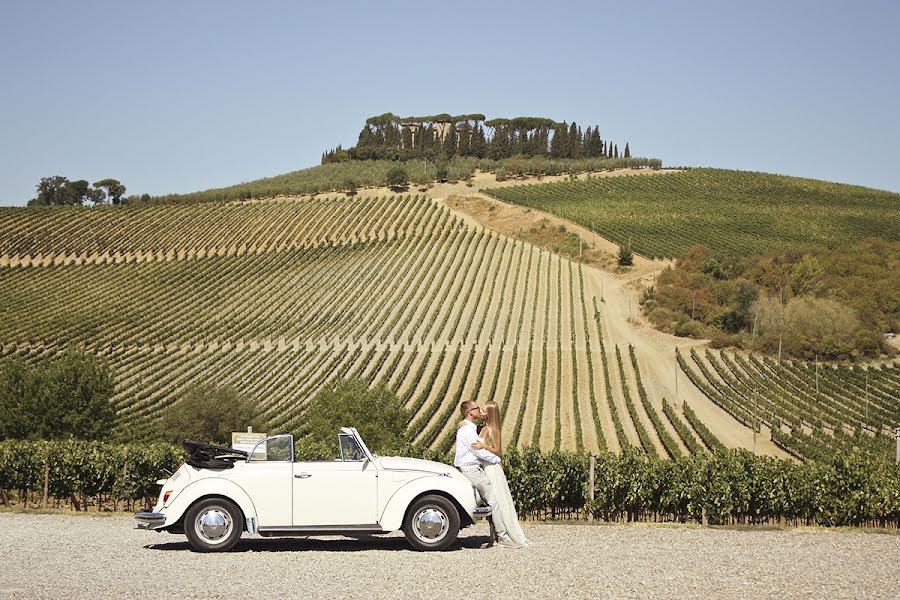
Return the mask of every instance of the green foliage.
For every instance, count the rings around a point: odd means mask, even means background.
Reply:
[[[393,187],[402,187],[406,186],[409,178],[407,171],[403,166],[397,166],[392,168],[387,172],[386,179],[388,186]]]
[[[595,482],[595,501],[586,502],[587,460],[584,455],[563,452],[541,453],[533,449],[505,454],[504,463],[518,512],[538,516],[551,516],[586,507],[597,518],[609,521],[618,520],[671,519],[681,521],[701,521],[704,513],[711,524],[754,523],[781,520],[829,526],[842,525],[896,525],[900,517],[900,469],[886,457],[855,451],[823,463],[796,463],[758,456],[742,450],[722,450],[663,461],[629,449],[619,455],[606,453],[596,457]]]
[[[114,376],[108,365],[98,357],[70,349],[51,361],[35,366],[28,366],[21,359],[7,358],[0,365],[0,438],[25,439],[54,439],[65,438],[100,439],[107,435],[115,420],[115,413],[111,400],[114,390]]]
[[[782,254],[757,254],[743,258],[717,255],[704,246],[695,245],[678,259],[676,268],[662,271],[652,293],[642,297],[642,306],[658,328],[681,335],[719,339],[723,344],[736,344],[768,352],[777,352],[780,343],[785,355],[803,358],[845,359],[894,353],[881,336],[900,327],[900,289],[897,285],[897,273],[900,266],[900,243],[868,238],[854,245],[803,250]]]
[[[86,203],[100,204],[106,199],[106,193],[101,187],[106,187],[110,193],[118,193],[117,199],[124,193],[125,189],[118,181],[110,179],[100,181],[95,185],[95,189],[91,189],[89,183],[85,180],[70,181],[65,177],[59,175],[42,178],[36,187],[37,195],[27,202],[29,206],[74,206]]]
[[[101,494],[110,494],[117,500],[142,500],[156,497],[159,488],[154,482],[166,472],[174,471],[183,459],[183,452],[180,447],[161,443],[137,445],[126,445],[80,440],[46,441],[0,441],[0,488],[5,490],[43,491],[45,463],[48,467],[49,497],[67,499],[73,496],[95,496]]]
[[[620,246],[618,254],[617,259],[619,266],[633,266],[633,254],[629,246]]]
[[[126,191],[126,187],[117,180],[111,178],[107,178],[93,183],[94,189],[104,189],[107,196],[113,205],[119,205]]]
[[[356,427],[371,450],[380,454],[388,454],[408,444],[407,429],[408,414],[394,392],[382,382],[370,389],[362,379],[343,379],[330,382],[321,388],[309,402],[304,425],[311,444],[322,444],[321,448],[336,448],[337,435],[341,427]]]
[[[232,387],[218,387],[206,384],[191,385],[178,399],[163,410],[159,426],[159,438],[178,444],[186,439],[229,446],[231,442],[231,433],[245,431],[249,425],[259,430],[261,425],[255,417],[255,408],[252,402],[242,396]]]

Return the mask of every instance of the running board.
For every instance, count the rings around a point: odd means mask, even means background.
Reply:
[[[281,527],[259,528],[258,533],[263,537],[286,536],[305,536],[338,535],[377,534],[386,533],[380,526],[374,524],[372,525],[346,525],[342,526],[338,525],[295,527]]]

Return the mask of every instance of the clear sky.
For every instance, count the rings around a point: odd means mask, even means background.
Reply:
[[[352,146],[366,117],[390,111],[400,115],[479,112],[491,117],[540,116],[600,126],[603,137],[630,146],[634,155],[661,158],[666,165],[711,166],[797,175],[900,191],[900,1],[753,1],[436,2],[164,1],[153,2],[9,1],[0,4],[0,205],[24,205],[41,177],[59,174],[74,179],[118,178],[132,194],[186,192],[227,185],[317,165],[322,151],[339,143]]]

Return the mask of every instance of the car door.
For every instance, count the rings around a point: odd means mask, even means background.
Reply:
[[[289,435],[269,437],[258,445],[262,450],[256,449],[250,460],[241,466],[240,472],[234,474],[234,479],[249,495],[256,509],[259,528],[288,527],[292,526],[292,460],[293,438]]]
[[[376,526],[377,516],[377,485],[378,469],[372,460],[360,453],[342,453],[343,459],[332,461],[298,462],[293,464],[293,526],[298,527],[321,527]]]

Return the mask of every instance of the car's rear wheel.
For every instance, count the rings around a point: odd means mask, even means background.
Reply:
[[[427,495],[415,501],[408,510],[404,519],[403,530],[406,538],[413,548],[422,551],[438,551],[446,549],[456,540],[460,526],[460,519],[458,511],[452,502],[440,495]]]
[[[191,546],[194,550],[202,552],[228,551],[233,548],[241,536],[243,528],[243,515],[240,509],[230,500],[219,498],[208,498],[199,501],[188,510],[185,516],[184,530]]]

